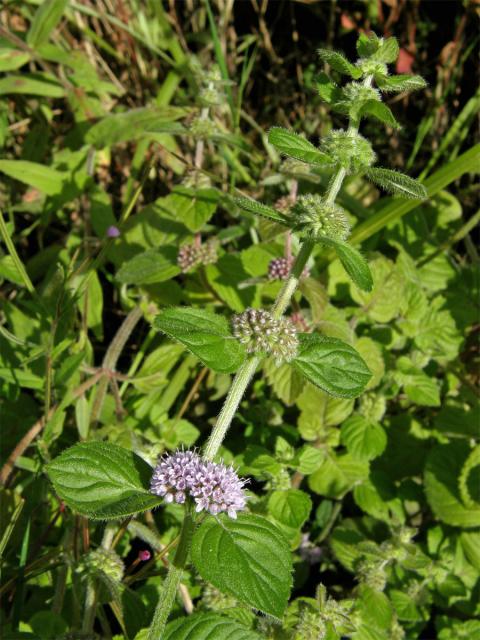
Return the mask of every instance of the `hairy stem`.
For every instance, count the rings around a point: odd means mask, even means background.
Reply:
[[[222,408],[204,450],[203,457],[207,460],[212,460],[217,454],[245,392],[261,360],[260,356],[252,356],[245,361],[236,374]],[[315,245],[314,240],[307,239],[302,244],[290,274],[279,293],[272,308],[272,313],[275,318],[281,318],[290,304],[293,295],[297,287],[302,273]],[[155,640],[160,639],[174,600],[175,594],[180,582],[180,570],[178,565],[175,561],[170,567],[165,583],[164,590],[154,616],[153,622],[148,635],[148,640]],[[345,168],[339,167],[331,180],[328,190],[325,196],[327,202],[333,205],[347,174]],[[359,123],[350,120],[348,130],[349,134],[354,135],[358,130]],[[181,568],[186,563],[190,541],[185,537],[187,554],[182,550]],[[184,536],[184,530],[192,516],[187,512],[182,529],[182,539]],[[364,81],[364,86],[370,86],[373,77],[369,76]]]

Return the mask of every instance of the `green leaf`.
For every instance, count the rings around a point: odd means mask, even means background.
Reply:
[[[357,52],[360,57],[364,58],[368,58],[375,54],[378,49],[380,45],[380,39],[373,32],[368,35],[362,33],[357,40],[356,45]]]
[[[308,477],[308,484],[311,490],[318,494],[331,498],[339,498],[343,496],[357,484],[363,481],[368,477],[369,469],[368,462],[356,459],[348,453],[337,455],[331,451],[325,457],[320,468]]]
[[[398,123],[389,107],[380,101],[374,99],[365,101],[360,110],[360,115],[372,117],[391,127],[398,129],[402,126]]]
[[[13,70],[17,69],[21,67],[30,60],[30,54],[16,49],[2,47],[0,50],[0,72],[4,72]]]
[[[299,530],[308,518],[312,507],[312,501],[308,494],[303,491],[296,489],[289,489],[285,490],[276,490],[272,492],[268,501],[268,512],[282,525]]]
[[[385,432],[381,425],[368,420],[360,415],[356,414],[349,417],[347,421],[342,424],[341,431],[341,442],[346,446],[348,451],[356,458],[363,460],[370,460],[375,458],[382,454],[385,449],[387,442],[387,437]]]
[[[412,178],[399,172],[391,170],[379,168],[369,168],[366,172],[367,177],[380,187],[389,192],[394,194],[398,194],[405,198],[412,199],[424,199],[428,197],[428,193],[423,184]]]
[[[378,78],[377,83],[380,89],[385,92],[400,92],[424,89],[427,85],[426,81],[421,76],[415,75],[404,75],[402,74],[393,76]]]
[[[288,225],[288,219],[283,215],[271,207],[268,206],[249,198],[235,198],[234,201],[241,209],[269,219],[284,225]]]
[[[279,366],[272,357],[264,362],[264,369],[268,382],[272,387],[274,392],[282,402],[288,406],[292,405],[303,390],[305,385],[303,376],[299,372],[295,370],[288,364],[284,363]]]
[[[359,251],[346,242],[330,239],[321,240],[322,243],[334,247],[335,251],[345,270],[357,287],[365,291],[371,291],[373,284],[373,278],[366,260]]]
[[[153,470],[144,460],[134,453],[116,445],[98,441],[92,441],[75,445],[65,451],[47,465],[47,472],[59,497],[74,511],[89,518],[103,520],[123,518],[155,507],[162,503],[162,498],[150,493],[149,485]]]
[[[450,525],[468,528],[480,526],[480,505],[467,506],[463,503],[459,489],[459,478],[463,467],[471,451],[467,442],[452,440],[449,444],[439,445],[433,448],[426,461],[424,478],[426,495],[429,503],[437,518]]]
[[[172,193],[166,199],[166,207],[171,215],[177,220],[181,221],[189,230],[195,233],[201,230],[207,221],[208,222],[215,212],[218,204],[219,194],[217,190],[212,188],[200,189],[192,189],[184,187],[176,187]]]
[[[202,577],[223,592],[232,595],[240,601],[265,613],[280,618],[286,609],[292,584],[292,559],[288,543],[279,529],[263,517],[249,514],[239,514],[237,521],[223,516],[216,518],[208,517],[196,531],[193,537],[191,554],[193,563]]]
[[[335,83],[331,81],[327,74],[321,73],[317,78],[317,86],[318,92],[320,96],[323,100],[329,104],[336,101],[340,99],[341,95],[341,91]]]
[[[352,398],[358,396],[371,378],[371,374],[367,366],[355,349],[343,341],[333,338],[328,338],[314,334],[299,334],[300,347],[297,357],[292,361],[292,365],[300,371],[308,380],[328,393],[337,397]]]
[[[166,628],[163,640],[261,640],[261,636],[254,632],[235,620],[213,613],[197,613],[187,617],[182,617],[169,623]]]
[[[36,12],[33,18],[32,23],[26,37],[27,44],[33,49],[47,42],[51,33],[55,28],[59,22],[68,3],[68,0],[43,0]]]
[[[66,174],[55,170],[48,166],[41,164],[28,161],[18,160],[0,160],[0,171],[12,178],[30,186],[50,196],[57,195],[61,192],[67,177]]]
[[[12,74],[0,79],[0,95],[17,94],[24,94],[55,98],[61,98],[65,95],[65,91],[59,82],[52,75],[38,72],[36,73],[25,73],[22,75],[14,75]]]
[[[162,282],[169,280],[178,275],[181,271],[177,264],[177,249],[172,246],[168,246],[157,249],[151,249],[139,254],[122,264],[115,277],[118,282],[125,284],[131,284],[144,285]]]
[[[383,40],[380,45],[376,52],[371,56],[374,60],[388,64],[393,63],[397,60],[399,53],[399,47],[397,39],[394,37],[390,37]]]
[[[319,49],[318,53],[322,60],[326,63],[333,69],[342,74],[347,75],[355,79],[360,78],[362,74],[361,70],[351,63],[341,54],[331,50],[323,49]]]
[[[136,139],[147,132],[154,125],[159,127],[166,123],[169,123],[187,115],[188,111],[182,108],[167,106],[160,107],[146,107],[130,110],[122,113],[110,114],[92,126],[87,132],[85,136],[85,142],[94,146],[98,149],[109,147],[122,142]]]
[[[330,157],[317,149],[314,145],[304,138],[295,133],[280,127],[272,127],[269,132],[268,137],[269,143],[276,147],[281,153],[298,160],[311,164],[327,164],[332,162]]]
[[[245,351],[243,345],[232,336],[228,322],[224,317],[207,310],[187,307],[178,307],[164,310],[161,314],[156,317],[153,323],[154,328],[163,332],[183,344],[208,367],[216,371],[224,373],[230,373],[234,371],[241,365],[245,358]]]

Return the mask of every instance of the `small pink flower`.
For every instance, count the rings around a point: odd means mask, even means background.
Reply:
[[[138,555],[138,559],[143,562],[150,560],[151,556],[151,555],[150,551],[146,550],[141,550]]]

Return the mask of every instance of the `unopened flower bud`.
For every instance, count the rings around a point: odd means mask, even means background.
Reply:
[[[298,339],[296,329],[292,322],[286,318],[275,318],[268,311],[249,308],[241,314],[235,315],[232,320],[234,336],[245,346],[248,353],[258,353],[272,356],[279,362],[292,360],[296,356],[298,348]]]
[[[315,194],[307,194],[309,195],[300,196],[292,209],[292,214],[295,218],[295,229],[299,232],[311,237],[314,239],[329,238],[335,240],[345,240],[348,236],[350,231],[350,227],[346,213],[340,206],[330,203],[320,196]]]

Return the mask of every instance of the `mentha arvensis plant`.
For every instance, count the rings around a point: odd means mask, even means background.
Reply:
[[[348,81],[342,87],[322,73],[317,87],[321,97],[348,122],[345,129],[333,129],[317,146],[298,133],[274,126],[267,135],[271,146],[297,166],[329,173],[328,186],[323,194],[290,194],[288,207],[272,206],[244,197],[235,198],[239,208],[279,224],[294,237],[299,248],[295,260],[270,265],[270,278],[282,280],[281,288],[271,308],[249,308],[233,314],[202,307],[180,307],[163,309],[152,324],[157,330],[186,347],[206,367],[219,374],[233,374],[227,397],[201,454],[186,450],[162,456],[154,470],[138,455],[119,446],[101,442],[85,442],[68,449],[49,465],[48,471],[58,495],[72,510],[87,517],[105,520],[124,518],[173,502],[185,511],[175,550],[169,554],[169,567],[148,636],[149,640],[162,639],[184,569],[190,563],[206,582],[243,605],[270,617],[263,626],[279,625],[289,600],[292,583],[292,559],[289,544],[284,535],[267,517],[262,501],[245,499],[244,482],[232,468],[215,460],[247,388],[259,366],[272,357],[276,366],[291,367],[303,379],[338,398],[355,398],[363,392],[372,375],[358,352],[349,344],[337,338],[326,338],[317,331],[303,332],[301,323],[290,320],[299,317],[298,309],[289,307],[308,261],[324,247],[328,256],[334,251],[357,288],[369,291],[373,283],[367,260],[349,243],[350,229],[348,213],[335,201],[345,179],[359,175],[392,193],[407,198],[424,198],[428,195],[421,183],[399,172],[376,166],[376,154],[370,142],[359,131],[363,119],[373,119],[390,127],[399,126],[390,108],[381,101],[385,93],[410,91],[426,86],[420,76],[390,76],[387,65],[395,62],[399,52],[396,39],[361,35],[357,42],[358,60],[352,63],[338,52],[320,49],[320,58]],[[327,630],[334,639],[352,628],[347,612],[339,611],[334,600],[327,606],[323,601],[299,612],[292,637],[307,637],[317,629]],[[201,254],[201,244],[181,248],[179,259],[181,270],[188,271],[212,256]],[[221,89],[219,77],[208,77],[208,91],[202,95],[207,108]],[[176,633],[183,638],[182,621],[175,621]],[[90,594],[89,615],[95,601]]]

